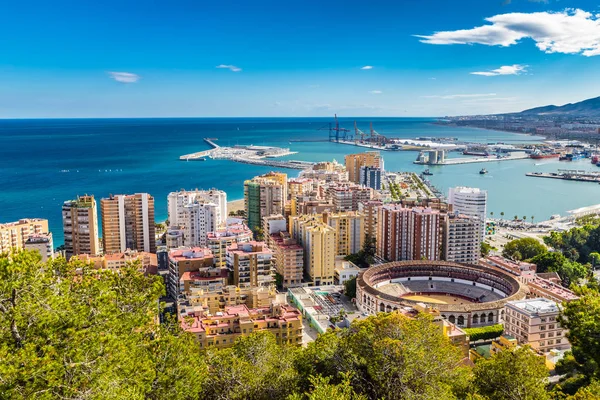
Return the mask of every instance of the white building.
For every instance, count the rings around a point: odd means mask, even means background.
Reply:
[[[183,230],[183,240],[184,246],[191,247],[207,247],[208,241],[208,233],[217,230],[219,223],[219,206],[212,202],[208,202],[201,200],[183,206],[183,212],[177,217]]]
[[[557,319],[560,312],[560,308],[556,302],[543,298],[538,298],[509,302],[505,305],[504,326],[504,333],[516,338],[520,344],[529,344],[533,349],[538,350],[543,353],[547,353],[551,350],[566,350],[570,348],[570,344],[565,336],[566,330],[560,326]]]
[[[473,217],[478,217],[481,221],[481,237],[483,238],[485,234],[484,224],[485,224],[487,213],[487,191],[478,188],[460,187],[456,187],[449,190],[448,203],[453,205],[453,210],[458,213]]]
[[[358,266],[348,261],[344,261],[342,257],[336,257],[336,265],[334,271],[334,280],[335,284],[339,285],[343,285],[347,281],[353,278],[357,277],[361,270]]]
[[[51,232],[45,233],[33,234],[28,237],[24,245],[24,250],[34,250],[39,252],[42,258],[42,262],[45,262],[50,259],[54,259],[53,241]]]
[[[227,218],[227,196],[225,192],[217,189],[205,190],[197,190],[190,191],[182,190],[178,192],[173,192],[168,195],[168,214],[169,224],[172,226],[181,226],[185,220],[182,220],[185,206],[197,202],[214,203],[217,207],[217,217],[218,225],[224,225]]]
[[[444,259],[447,261],[469,264],[477,264],[481,256],[481,240],[482,242],[481,230],[482,226],[478,218],[456,213],[448,215],[445,221],[444,254]]]

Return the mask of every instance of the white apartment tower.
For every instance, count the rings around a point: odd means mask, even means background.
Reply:
[[[455,212],[469,216],[479,218],[481,222],[481,230],[480,234],[483,239],[485,232],[485,224],[487,213],[487,191],[478,188],[460,187],[456,187],[449,190],[448,203],[452,205]]]
[[[228,216],[227,209],[227,196],[225,192],[217,189],[203,190],[196,189],[191,191],[182,190],[178,192],[173,192],[168,195],[168,216],[170,226],[184,226],[185,219],[183,215],[185,206],[196,202],[203,203],[214,203],[216,207],[218,225],[224,225]]]

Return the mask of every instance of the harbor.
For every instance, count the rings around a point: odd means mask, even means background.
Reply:
[[[526,173],[526,176],[533,177],[564,180],[586,182],[596,183],[600,183],[600,172],[593,172],[582,170],[567,170],[559,169],[556,173],[552,173],[534,172]]]
[[[314,164],[313,162],[293,160],[272,160],[274,158],[297,154],[288,148],[284,148],[272,146],[238,145],[231,147],[225,147],[219,146],[214,138],[204,138],[205,142],[212,147],[212,149],[183,155],[178,158],[182,161],[205,161],[209,158],[214,159],[224,159],[240,163],[263,166],[270,166],[279,168],[298,169],[305,169],[310,167]]]
[[[420,151],[418,158],[412,163],[420,165],[434,165],[438,166],[467,164],[500,161],[508,161],[525,159],[529,159],[530,155],[523,151],[518,151],[492,154],[481,157],[457,158],[446,158],[446,151],[442,150],[430,150],[428,151]]]

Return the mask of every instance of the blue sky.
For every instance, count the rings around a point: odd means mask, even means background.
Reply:
[[[5,2],[0,10],[0,118],[227,116],[329,116],[335,113],[346,116],[435,116],[506,112],[552,103],[562,104],[600,95],[600,1],[538,0],[487,0],[283,1],[197,1],[51,1],[34,0]]]

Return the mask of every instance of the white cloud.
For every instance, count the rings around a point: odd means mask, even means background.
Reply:
[[[140,78],[140,76],[136,74],[127,72],[115,72],[109,71],[108,73],[111,78],[118,82],[123,83],[136,83]]]
[[[217,66],[216,67],[216,68],[221,69],[228,69],[233,72],[238,72],[242,71],[242,68],[232,65],[221,64]]]
[[[538,49],[546,53],[581,54],[585,56],[593,56],[600,55],[600,14],[594,14],[578,9],[567,9],[561,12],[511,13],[498,15],[485,19],[492,24],[462,30],[437,32],[431,35],[417,35],[423,43],[443,45],[456,44],[481,44],[491,46],[509,46],[517,44],[519,40],[527,38],[534,40]]]
[[[524,65],[515,64],[510,66],[502,66],[499,68],[488,71],[478,72],[471,72],[470,74],[474,75],[487,76],[510,75],[518,75],[523,72],[527,72],[526,67],[528,66]]]
[[[361,70],[370,70],[374,68],[373,66],[367,65],[362,67],[361,66]]]
[[[370,91],[369,92],[369,93],[374,94],[380,94],[384,93],[380,90],[372,90]]]
[[[442,95],[438,95],[420,96],[423,98],[427,98],[448,99],[455,99],[476,98],[480,98],[496,96],[496,93],[486,93],[484,94],[460,94]]]

